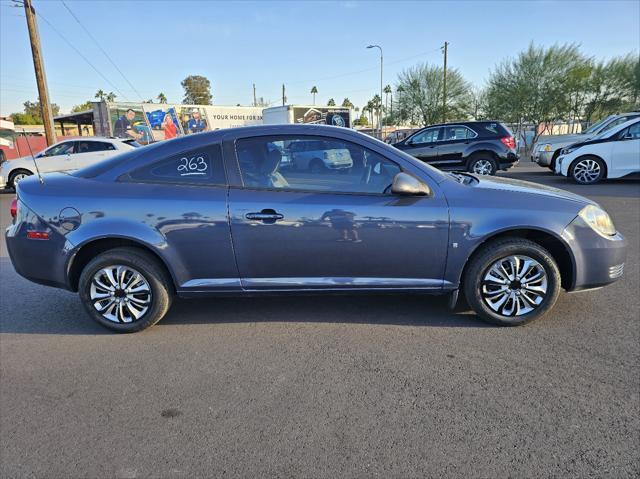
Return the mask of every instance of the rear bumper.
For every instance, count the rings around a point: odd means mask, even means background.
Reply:
[[[66,266],[72,246],[65,238],[50,227],[23,204],[19,208],[19,216],[15,222],[6,229],[5,236],[8,253],[11,261],[17,273],[32,282],[65,289],[69,289],[66,274]],[[27,231],[34,231],[49,232],[49,240],[27,239]]]
[[[519,155],[514,152],[510,152],[505,155],[499,158],[499,163],[498,168],[505,171],[513,167],[518,164],[520,159]]]
[[[562,235],[565,240],[571,247],[575,264],[574,279],[573,284],[568,290],[575,291],[600,287],[615,282],[623,276],[627,245],[626,239],[619,233],[611,237],[603,237],[590,228],[579,216],[566,228]]]

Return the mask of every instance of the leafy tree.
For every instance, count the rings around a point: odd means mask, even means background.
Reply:
[[[318,90],[316,86],[313,86],[310,91],[313,97],[313,105],[315,105],[315,97],[318,92]]]
[[[350,98],[344,98],[344,99],[341,106],[343,107],[350,108],[354,108],[354,107],[353,103],[348,99]]]
[[[327,104],[327,106],[336,106],[336,103],[334,99],[332,98],[330,98]]]
[[[487,111],[489,115],[518,125],[518,131],[525,122],[536,126],[532,143],[536,142],[542,131],[538,126],[566,116],[570,109],[570,89],[572,72],[584,66],[585,60],[576,45],[553,46],[546,49],[532,44],[515,58],[504,61],[491,73],[487,88]]]
[[[71,110],[72,113],[80,112],[92,109],[93,105],[91,101],[85,101],[87,102],[77,105],[73,106]]]
[[[16,125],[39,125],[43,124],[43,121],[41,113],[40,101],[32,102],[27,100],[24,104],[24,112],[19,114],[19,112],[11,114],[12,120]],[[57,116],[60,110],[59,106],[53,103],[52,102],[51,107],[53,116]]]
[[[211,87],[210,82],[206,77],[198,75],[190,75],[180,83],[184,90],[183,104],[194,104],[211,105],[212,103]]]
[[[427,125],[441,121],[443,117],[443,80],[444,72],[442,67],[425,64],[420,64],[403,72],[399,75],[397,88],[399,95],[396,103],[397,107],[396,119],[401,123]],[[449,121],[467,118],[470,102],[470,84],[466,82],[457,69],[447,69],[447,91],[446,120]]]
[[[159,103],[164,104],[168,103],[167,102],[167,98],[164,93],[160,92],[156,97],[159,102]]]

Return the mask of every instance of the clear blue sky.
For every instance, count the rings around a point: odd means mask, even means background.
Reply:
[[[456,68],[471,82],[481,86],[496,63],[521,51],[531,42],[544,45],[569,42],[579,43],[586,54],[605,59],[640,49],[640,0],[581,1],[478,1],[368,2],[350,1],[328,2],[271,2],[103,1],[67,1],[69,7],[84,24],[144,98],[154,98],[163,91],[171,102],[182,101],[181,79],[190,74],[202,74],[211,80],[215,105],[251,104],[253,81],[257,86],[257,94],[279,105],[282,82],[286,83],[289,103],[311,103],[310,87],[318,86],[317,104],[326,103],[331,96],[339,103],[347,96],[359,107],[379,90],[378,51],[364,49],[368,43],[379,43],[385,50],[385,83],[395,83],[398,72],[418,62],[442,63],[439,45],[449,40],[449,66]],[[22,110],[23,101],[38,99],[24,13],[9,0],[0,0],[0,115]],[[66,112],[74,105],[92,98],[97,89],[115,90],[40,18],[39,24],[51,97]],[[141,100],[58,0],[33,0],[35,8],[131,100]]]

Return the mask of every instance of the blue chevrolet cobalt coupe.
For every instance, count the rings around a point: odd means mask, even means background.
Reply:
[[[157,323],[169,310],[173,296],[188,297],[228,294],[305,294],[391,291],[448,295],[453,306],[461,289],[470,305],[483,320],[500,325],[522,325],[545,314],[553,307],[561,288],[570,291],[599,287],[617,280],[623,273],[626,244],[605,211],[588,199],[564,191],[515,180],[441,172],[388,145],[348,129],[327,126],[283,125],[231,129],[193,135],[133,150],[73,173],[28,178],[19,183],[6,240],[15,271],[32,281],[78,292],[90,317],[116,332],[136,332]]]

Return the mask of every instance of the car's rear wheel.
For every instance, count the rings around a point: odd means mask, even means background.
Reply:
[[[569,175],[576,183],[583,184],[594,184],[600,181],[605,175],[606,167],[604,163],[600,158],[593,156],[584,156],[575,160],[569,167]]]
[[[507,238],[485,246],[476,254],[467,268],[464,279],[464,292],[469,304],[482,320],[494,324],[505,326],[513,326],[525,324],[546,314],[554,305],[558,297],[561,283],[560,273],[557,265],[550,253],[538,244],[528,240],[519,238]]]
[[[8,182],[7,186],[11,188],[15,188],[16,184],[23,179],[34,174],[29,171],[23,169],[19,169],[11,173],[10,177],[8,178]]]
[[[125,333],[139,331],[154,325],[164,317],[171,304],[171,287],[170,279],[158,261],[146,252],[135,248],[117,248],[98,255],[85,266],[79,279],[79,294],[85,308],[91,317],[100,324],[114,331]]]
[[[497,165],[494,159],[489,157],[482,156],[480,157],[476,157],[471,160],[468,167],[468,171],[480,175],[495,175],[497,169]]]

